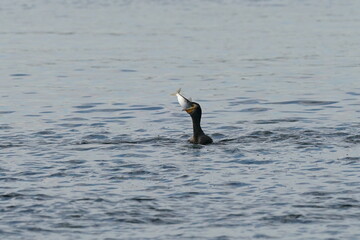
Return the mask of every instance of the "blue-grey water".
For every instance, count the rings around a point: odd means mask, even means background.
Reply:
[[[0,239],[282,239],[360,239],[360,1],[229,0],[187,1],[157,0],[113,0],[101,1],[79,0],[3,0],[0,6]],[[187,142],[192,133],[191,119],[180,107],[172,93],[181,87],[184,95],[201,104],[203,111],[202,127],[214,140],[214,144],[206,146],[193,145]]]

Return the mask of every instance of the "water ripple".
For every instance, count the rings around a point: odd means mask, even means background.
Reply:
[[[309,100],[295,100],[291,101],[286,101],[278,102],[264,103],[267,104],[279,104],[286,105],[293,104],[307,106],[319,106],[330,105],[338,103],[339,102],[333,101],[327,101]]]
[[[97,109],[79,110],[73,112],[76,113],[110,113],[114,112],[131,111],[151,111],[160,110],[164,108],[162,107],[133,107],[131,108],[109,108]]]

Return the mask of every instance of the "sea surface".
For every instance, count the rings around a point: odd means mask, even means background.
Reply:
[[[285,239],[360,239],[360,1],[304,0],[133,0],[1,0],[0,8],[0,239],[66,240],[81,239]],[[178,89],[182,87],[182,93],[200,104],[203,110],[202,127],[214,140],[214,144],[205,146],[187,143],[192,133],[191,119],[170,94]]]

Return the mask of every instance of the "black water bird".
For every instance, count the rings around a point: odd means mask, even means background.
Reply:
[[[177,96],[178,101],[181,106],[183,107],[183,111],[185,111],[191,116],[193,125],[193,135],[191,139],[189,139],[190,142],[196,144],[203,144],[201,145],[211,144],[213,141],[210,137],[205,134],[200,125],[202,112],[201,108],[199,104],[195,102],[192,102],[191,99],[189,100],[180,94],[181,89],[180,89],[175,93],[173,95]]]

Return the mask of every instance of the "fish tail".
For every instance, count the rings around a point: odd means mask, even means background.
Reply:
[[[176,96],[176,94],[180,93],[181,89],[180,87],[175,93],[171,94],[172,96]]]

